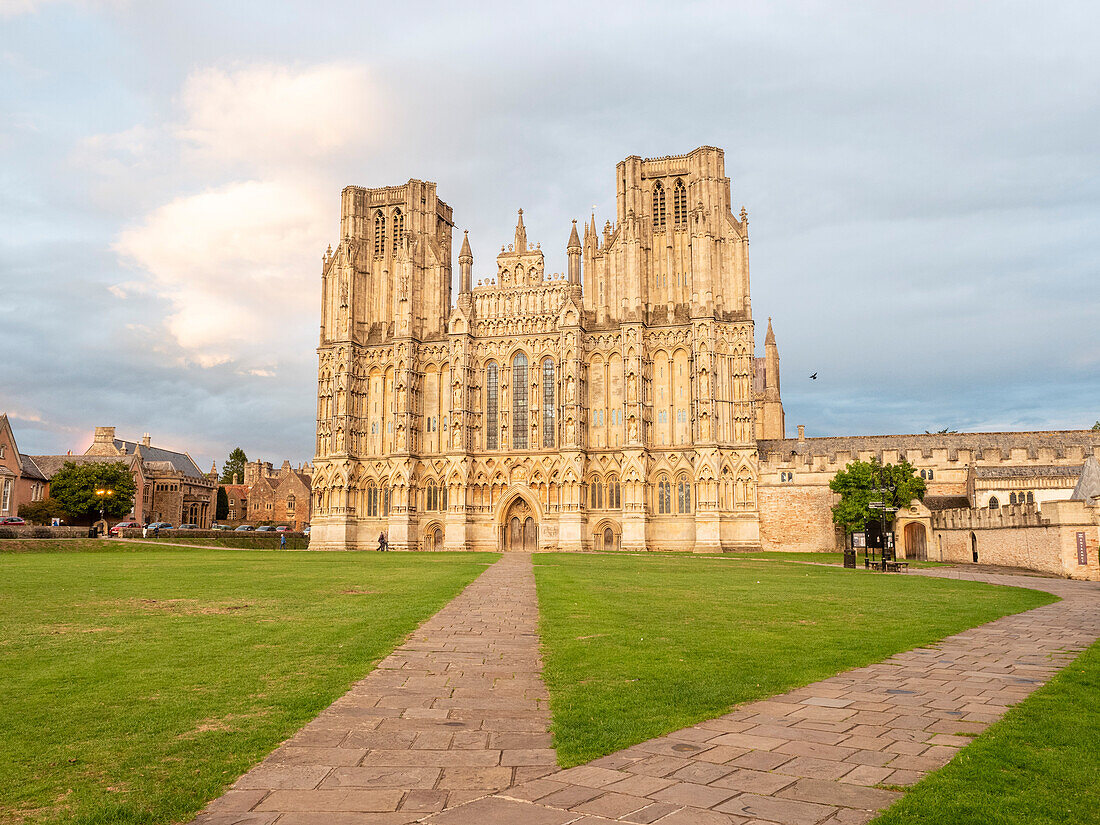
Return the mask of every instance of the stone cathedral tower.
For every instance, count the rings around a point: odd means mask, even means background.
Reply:
[[[434,184],[413,180],[400,187],[343,190],[340,245],[323,257],[313,546],[322,549],[367,548],[385,531],[394,549],[671,549],[711,551],[759,546],[757,439],[784,436],[778,352],[769,323],[765,358],[756,359],[749,284],[747,214],[733,215],[722,150],[705,146],[686,155],[656,159],[628,158],[616,166],[617,215],[599,228],[593,215],[579,235],[575,221],[565,244],[567,272],[546,274],[541,244],[529,242],[521,209],[511,243],[502,246],[491,270],[475,280],[473,249],[465,235],[459,254],[459,296],[451,303],[451,208],[437,198]]]

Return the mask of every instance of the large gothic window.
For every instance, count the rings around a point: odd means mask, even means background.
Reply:
[[[375,216],[374,239],[374,255],[381,255],[385,252],[386,218],[382,212],[378,211]]]
[[[662,230],[666,228],[666,200],[663,186],[659,180],[654,184],[652,206],[653,228]]]
[[[677,228],[682,228],[687,226],[687,199],[686,188],[682,179],[677,179],[674,189],[673,197],[674,203],[674,223]]]
[[[617,478],[613,476],[609,479],[607,487],[608,491],[608,508],[617,510],[621,508],[620,484]]]
[[[403,240],[404,228],[404,216],[400,209],[395,209],[393,215],[393,253],[396,254]]]
[[[525,354],[520,353],[515,356],[512,367],[513,427],[513,448],[522,449],[527,448],[528,444],[527,428],[528,424],[528,401],[527,372],[528,362]]]
[[[542,417],[543,433],[543,447],[553,447],[555,439],[556,410],[555,399],[555,367],[552,359],[546,358],[543,362],[543,413]]]
[[[490,363],[487,368],[486,387],[486,448],[491,450],[498,449],[499,426],[498,413],[498,397],[499,385],[498,368],[495,363]]]
[[[671,486],[668,478],[662,476],[658,482],[658,514],[671,514]]]
[[[366,491],[366,515],[369,517],[376,517],[378,514],[378,491],[373,482],[368,483]]]
[[[691,486],[690,482],[686,476],[681,476],[678,480],[678,512],[682,514],[691,512]]]

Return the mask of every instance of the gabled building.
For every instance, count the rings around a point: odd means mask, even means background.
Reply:
[[[0,414],[0,518],[18,515],[19,507],[23,504],[43,500],[48,494],[48,479],[30,456],[26,456],[20,453],[7,414]]]

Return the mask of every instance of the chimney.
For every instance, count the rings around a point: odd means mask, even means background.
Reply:
[[[798,425],[798,441],[802,442],[805,441],[805,425]]]
[[[141,443],[143,447],[147,447],[147,448],[151,446],[151,441],[150,434],[146,432],[143,435]]]
[[[112,444],[115,438],[115,427],[95,427],[94,443],[98,444]]]

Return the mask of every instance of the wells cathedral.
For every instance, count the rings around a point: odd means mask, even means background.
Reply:
[[[575,221],[566,241],[567,273],[548,273],[541,244],[529,242],[520,210],[512,242],[501,248],[491,273],[474,281],[475,259],[467,236],[458,254],[459,294],[452,304],[452,212],[431,183],[413,180],[402,186],[342,191],[341,245],[323,261],[313,547],[372,547],[384,531],[393,549],[676,549],[713,551],[760,546],[757,439],[784,437],[778,354],[770,328],[764,358],[755,358],[749,275],[747,215],[733,213],[722,150],[705,146],[683,156],[655,159],[627,158],[616,167],[617,217],[599,229],[593,217],[580,234]]]
[[[1100,458],[1100,431],[832,437],[786,438],[776,341],[769,320],[762,357],[757,357],[750,291],[747,213],[733,210],[722,149],[701,147],[685,155],[650,159],[630,156],[615,166],[617,204],[615,222],[574,224],[565,241],[567,272],[546,273],[542,245],[529,241],[520,209],[513,238],[476,277],[473,247],[465,235],[457,257],[459,293],[452,302],[452,208],[438,198],[435,184],[414,179],[402,186],[343,189],[339,246],[323,255],[316,452],[311,546],[315,549],[370,549],[383,533],[396,550],[674,550],[704,552],[758,549],[832,550],[845,538],[831,525],[829,480],[851,460],[908,461],[928,484],[928,495],[897,517],[898,551],[907,557],[974,560],[1028,553],[1030,528],[1060,530],[1052,571],[1100,576],[1088,545],[1081,556],[1079,534],[1095,545],[1100,525],[1100,465],[1094,495],[1078,490],[1085,465]],[[1019,551],[1005,536],[1022,536]]]

